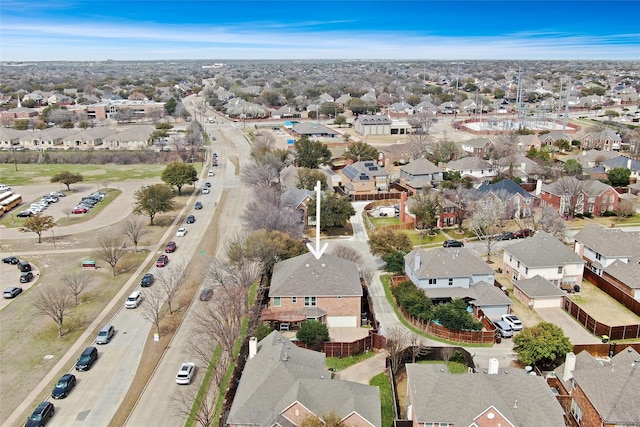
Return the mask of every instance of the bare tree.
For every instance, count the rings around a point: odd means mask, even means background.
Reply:
[[[70,208],[64,208],[63,207],[62,212],[67,218],[68,221],[70,216],[72,209]]]
[[[254,199],[250,201],[242,216],[243,224],[251,231],[255,231],[263,229],[269,231],[282,231],[287,233],[293,237],[297,237],[301,236],[304,225],[301,219],[301,213],[283,205],[279,190],[271,188],[265,188],[260,191],[254,192]]]
[[[219,387],[210,386],[201,398],[196,412],[192,413],[191,408],[196,402],[198,390],[189,388],[190,389],[181,390],[176,394],[172,395],[171,400],[173,409],[175,414],[184,418],[185,420],[193,416],[197,425],[204,427],[210,427],[214,421],[216,392]]]
[[[359,268],[359,274],[360,278],[364,283],[367,288],[371,283],[373,279],[374,275],[374,271],[368,268]]]
[[[521,230],[529,228],[534,231],[542,230],[559,238],[563,238],[565,234],[566,225],[564,220],[560,214],[551,206],[546,206],[544,207],[535,208],[529,217],[521,218],[515,218],[515,222]]]
[[[415,131],[415,133],[424,134],[429,134],[432,124],[437,120],[433,114],[425,113],[420,113],[409,116],[408,122],[412,127]]]
[[[427,133],[419,132],[410,134],[407,138],[408,148],[409,153],[413,161],[419,158],[426,158],[433,153],[433,140],[432,136]]]
[[[167,310],[165,306],[165,296],[162,290],[158,287],[150,287],[143,295],[144,300],[140,306],[140,311],[143,317],[154,325],[155,325],[158,336],[160,336],[160,323],[166,314]]]
[[[488,197],[480,201],[476,202],[473,215],[469,221],[469,225],[480,241],[485,244],[486,250],[487,262],[489,262],[492,248],[497,240],[496,237],[500,229],[499,224],[504,214],[504,203],[497,197]]]
[[[404,351],[408,345],[409,341],[408,332],[402,326],[397,325],[388,329],[385,334],[386,342],[386,348],[389,354],[391,369],[394,374],[397,374],[402,365],[404,355]]]
[[[452,200],[455,205],[455,215],[458,228],[458,231],[463,231],[463,226],[464,220],[470,215],[471,211],[472,202],[471,195],[471,191],[463,186],[464,185],[460,185],[453,191],[453,200]]]
[[[112,234],[104,235],[98,239],[99,248],[98,249],[98,257],[109,264],[112,269],[114,278],[117,274],[116,268],[117,264],[127,251],[124,238],[120,234],[114,233]]]
[[[257,135],[252,144],[251,149],[251,158],[258,160],[263,158],[274,149],[276,144],[276,140],[274,136],[270,133],[262,132],[258,137]]]
[[[81,272],[72,272],[64,275],[61,280],[62,284],[66,286],[74,297],[76,307],[78,304],[78,297],[84,290],[88,285],[91,279],[91,278],[88,274]]]
[[[331,253],[336,256],[353,262],[358,264],[362,262],[362,255],[356,250],[348,246],[342,244],[338,244],[332,247]]]
[[[123,227],[123,233],[134,245],[136,254],[138,251],[138,244],[143,236],[147,234],[151,233],[151,231],[144,227],[144,223],[134,220],[128,220]]]
[[[572,219],[576,213],[583,212],[584,208],[584,192],[589,182],[587,181],[580,180],[574,177],[564,177],[555,182],[560,196],[560,213],[567,215]]]
[[[167,305],[170,314],[173,314],[172,301],[180,287],[186,282],[186,276],[184,273],[185,267],[184,263],[181,262],[172,266],[158,273],[157,280],[159,287],[164,295],[164,300]]]
[[[32,303],[36,308],[39,313],[46,315],[54,320],[58,329],[58,337],[62,337],[62,328],[65,316],[69,314],[69,306],[73,296],[66,288],[57,287],[52,285],[53,286],[43,286],[33,295]]]

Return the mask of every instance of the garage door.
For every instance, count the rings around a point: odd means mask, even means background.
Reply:
[[[533,307],[534,309],[541,308],[550,308],[561,307],[562,305],[562,297],[559,297],[555,298],[535,298]]]
[[[358,327],[358,318],[355,316],[327,316],[327,327]]]

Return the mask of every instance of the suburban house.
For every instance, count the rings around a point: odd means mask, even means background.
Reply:
[[[347,166],[340,171],[342,178],[342,182],[347,193],[352,195],[365,194],[376,194],[379,192],[385,192],[389,190],[389,176],[384,167],[380,166],[374,161],[359,161]]]
[[[490,139],[485,137],[481,137],[461,142],[461,146],[462,150],[474,156],[481,157],[487,157],[490,153],[494,145],[494,144]]]
[[[249,344],[249,356],[240,379],[232,404],[226,419],[226,425],[232,427],[264,427],[281,426],[298,427],[308,423],[312,420],[322,423],[321,418],[330,413],[337,414],[342,425],[360,427],[382,427],[379,388],[354,382],[332,379],[332,373],[325,369],[325,354],[298,347],[275,330],[258,343],[255,338],[251,338]]]
[[[103,139],[116,133],[115,129],[104,127],[100,127],[96,128],[89,128],[77,133],[70,135],[62,139],[65,147],[72,147],[89,149],[93,149],[103,145]]]
[[[640,232],[629,232],[614,228],[587,227],[580,231],[574,236],[575,242],[574,251],[585,259],[587,268],[606,279],[616,287],[635,299],[640,301]]]
[[[313,201],[314,195],[313,191],[303,189],[291,188],[283,192],[280,197],[281,201],[281,207],[286,208],[299,213],[302,222],[307,226],[309,226],[309,216],[308,212],[309,206]],[[315,211],[312,216],[315,216]]]
[[[540,140],[536,134],[532,134],[530,135],[520,135],[518,136],[515,144],[517,152],[524,153],[533,148],[540,150],[542,145]]]
[[[354,122],[354,130],[361,135],[365,136],[374,135],[391,135],[391,127],[392,121],[389,116],[375,115],[359,115]]]
[[[548,280],[557,286],[566,285],[581,285],[583,276],[584,260],[572,250],[552,235],[543,231],[537,231],[535,235],[505,247],[503,257],[503,270],[505,275],[514,281],[532,278],[538,275]]]
[[[590,180],[579,180],[572,176],[564,177],[552,183],[542,185],[540,194],[541,202],[541,206],[551,206],[563,215],[581,214],[590,213],[596,215],[601,215],[607,211],[613,211],[617,210],[619,202],[619,195],[615,189],[611,186],[598,181]],[[571,213],[572,199],[576,209]]]
[[[462,247],[463,248],[436,248],[428,250],[420,248],[415,248],[405,256],[405,271],[407,276],[418,288],[425,289],[428,293],[429,289],[456,287],[465,288],[482,281],[490,284],[494,283],[495,271],[470,249]]]
[[[568,135],[561,131],[554,130],[549,132],[545,134],[542,134],[538,136],[542,144],[542,145],[550,147],[554,145],[556,141],[565,140],[563,141],[571,142],[572,138]]]
[[[637,182],[640,175],[640,162],[637,161],[625,156],[618,156],[613,158],[608,159],[602,162],[602,166],[604,167],[604,172],[607,173],[612,169],[617,168],[625,168],[631,170],[630,179],[630,183],[634,183]]]
[[[437,209],[435,227],[442,228],[452,227],[457,225],[457,214],[456,216],[457,204],[443,196]],[[415,202],[415,197],[411,197],[406,201],[406,205],[401,203],[400,211],[404,207],[405,211],[404,220],[402,218],[400,222],[408,222],[417,223],[415,215],[411,213],[412,206]],[[402,194],[406,196],[406,193]]]
[[[269,292],[269,300],[268,307],[262,311],[262,320],[267,321],[279,330],[294,329],[303,321],[309,319],[317,320],[331,327],[360,327],[361,301],[363,293],[357,264],[353,262],[325,253],[318,260],[310,252],[275,264]]]
[[[566,413],[572,416],[577,425],[586,427],[597,426],[613,427],[618,426],[640,426],[640,405],[638,405],[638,385],[640,381],[640,354],[630,346],[606,360],[594,357],[585,350],[576,355],[571,352],[566,355],[565,362],[554,370],[555,381],[551,384],[559,391],[559,400],[562,404]]]
[[[407,416],[412,422],[412,427],[463,427],[539,427],[543,426],[556,427],[564,427],[564,411],[542,376],[529,375],[523,370],[516,369],[502,370],[498,369],[498,361],[494,359],[496,363],[483,373],[452,374],[440,364],[406,364],[407,380]]]
[[[300,112],[295,109],[295,108],[286,105],[284,106],[283,106],[278,109],[271,112],[271,117],[275,119],[288,118],[298,118],[301,116]]]
[[[476,156],[471,156],[451,161],[446,166],[446,170],[449,171],[459,172],[462,178],[469,177],[473,180],[475,188],[482,184],[490,182],[497,175],[492,166],[488,161]]]
[[[600,166],[605,160],[620,156],[618,152],[609,152],[593,149],[583,151],[579,154],[575,155],[569,155],[563,158],[562,161],[565,162],[570,159],[576,159],[584,168]]]
[[[427,159],[420,158],[410,162],[410,163],[401,167],[400,178],[400,184],[408,188],[411,192],[415,192],[427,187],[437,188],[443,180],[443,171]]]
[[[481,202],[490,197],[501,199],[505,207],[504,218],[517,218],[530,217],[535,204],[535,197],[530,193],[523,189],[520,185],[509,179],[504,179],[496,183],[492,184],[486,183],[477,188],[475,192],[477,201]]]
[[[606,129],[600,132],[588,133],[581,138],[581,149],[585,150],[590,149],[595,149],[603,151],[619,151],[622,145],[622,139],[616,132],[611,129]]]
[[[545,173],[544,168],[535,161],[522,154],[517,154],[515,155],[496,159],[493,166],[497,173],[515,178],[519,178],[522,182],[533,182],[544,177]]]
[[[513,293],[518,300],[531,309],[559,307],[563,307],[563,299],[566,293],[548,280],[539,275],[537,275],[531,278],[519,280],[514,280]]]

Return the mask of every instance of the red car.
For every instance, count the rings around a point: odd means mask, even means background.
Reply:
[[[533,230],[529,229],[523,229],[515,232],[514,231],[514,236],[517,240],[518,239],[529,237],[533,235]]]
[[[175,242],[173,241],[169,241],[171,242],[168,242],[166,247],[165,250],[166,253],[173,253],[177,248],[177,246]]]
[[[76,214],[83,214],[89,211],[88,210],[88,209],[84,207],[75,207],[71,212],[71,213]]]
[[[169,261],[169,259],[167,255],[161,255],[158,259],[156,263],[157,268],[158,267],[162,267],[166,266]]]

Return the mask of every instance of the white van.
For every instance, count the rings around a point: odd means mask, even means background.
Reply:
[[[137,308],[140,303],[142,299],[142,296],[140,291],[134,291],[127,299],[125,303],[125,308]]]

